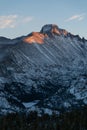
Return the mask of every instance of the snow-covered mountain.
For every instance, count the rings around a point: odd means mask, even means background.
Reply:
[[[69,110],[74,108],[78,108],[87,104],[87,40],[83,38],[81,38],[77,35],[74,35],[63,29],[61,29],[56,25],[52,24],[48,24],[43,26],[40,32],[33,32],[26,36],[14,39],[7,39],[3,37],[0,37],[0,114],[3,114],[11,112],[36,110],[40,112],[47,112],[51,113],[52,111],[56,111]]]

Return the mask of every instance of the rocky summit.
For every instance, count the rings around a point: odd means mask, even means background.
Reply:
[[[86,105],[87,105],[87,41],[85,38],[81,38],[77,35],[74,35],[64,29],[60,29],[57,25],[53,24],[48,24],[43,26],[40,32],[33,32],[29,34],[28,35],[13,39],[8,39],[4,37],[0,37],[0,115],[12,112],[24,112],[22,111],[28,112],[32,110],[36,110],[40,113],[43,113],[42,112],[51,114],[54,111],[59,113],[61,111],[68,111],[74,109],[80,108]]]

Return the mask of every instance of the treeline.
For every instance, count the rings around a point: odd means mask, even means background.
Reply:
[[[77,110],[74,110],[70,112],[60,114],[59,116],[54,113],[50,116],[47,114],[43,114],[42,116],[38,116],[37,112],[33,111],[29,112],[31,113],[27,115],[26,114],[14,113],[16,114],[12,113],[2,117],[0,117],[0,130],[87,130],[87,107],[85,107],[85,108]]]

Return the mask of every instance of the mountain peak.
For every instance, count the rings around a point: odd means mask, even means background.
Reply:
[[[43,26],[40,32],[43,33],[50,35],[51,34],[64,35],[66,36],[68,33],[66,30],[62,29],[61,29],[55,24],[47,24]]]
[[[53,28],[54,29],[57,29],[58,31],[58,26],[54,24],[47,24],[43,26],[40,32],[43,33],[51,32]]]
[[[37,43],[41,44],[44,43],[44,38],[53,36],[55,34],[56,35],[60,35],[67,36],[68,32],[66,30],[62,29],[61,29],[55,24],[47,24],[43,26],[40,32],[33,32],[30,34],[25,38],[24,39],[23,41],[27,43]]]

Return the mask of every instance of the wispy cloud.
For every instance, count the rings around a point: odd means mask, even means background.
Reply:
[[[15,26],[15,20],[16,20],[18,16],[16,15],[9,15],[7,16],[0,16],[0,28],[4,29],[5,28],[14,28]]]
[[[23,16],[13,15],[10,15],[6,16],[0,16],[0,29],[10,28],[14,28],[19,25],[21,24],[30,23],[28,22],[32,21],[33,18],[29,16]]]
[[[28,17],[24,17],[22,22],[24,23],[28,23],[33,20],[33,17],[27,16]]]
[[[82,14],[78,14],[74,15],[69,18],[65,20],[67,22],[76,20],[79,21],[83,21],[81,20],[85,19],[86,14],[84,13]]]

